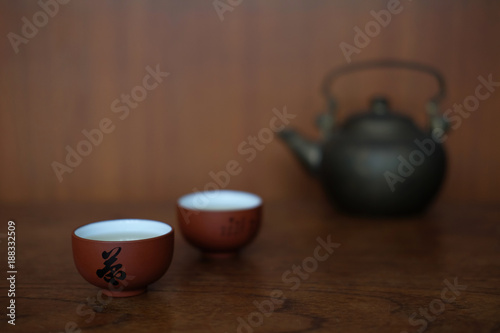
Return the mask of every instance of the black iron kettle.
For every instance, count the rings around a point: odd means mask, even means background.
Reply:
[[[321,142],[315,142],[304,138],[292,129],[286,129],[280,132],[280,136],[309,171],[320,179],[328,195],[337,207],[347,212],[372,216],[386,216],[409,215],[421,212],[426,208],[436,195],[444,179],[446,168],[446,155],[441,143],[444,133],[449,129],[449,123],[438,110],[438,105],[445,93],[445,85],[442,76],[433,68],[412,62],[388,60],[381,60],[354,64],[334,70],[327,75],[323,84],[322,91],[327,100],[327,112],[318,118],[318,125],[323,137]],[[424,72],[433,76],[438,82],[439,92],[426,104],[430,122],[428,129],[422,130],[407,116],[392,111],[386,99],[379,97],[372,99],[369,111],[353,115],[341,125],[335,123],[336,100],[330,92],[331,85],[338,76],[360,70],[370,69],[379,67],[408,69]]]

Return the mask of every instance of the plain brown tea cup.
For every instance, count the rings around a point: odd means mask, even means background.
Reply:
[[[188,194],[180,198],[177,203],[177,213],[180,230],[188,242],[202,251],[206,257],[234,257],[240,249],[250,243],[257,234],[261,223],[262,211],[262,199],[258,196],[248,192],[228,190],[218,190],[216,191],[207,191]]]

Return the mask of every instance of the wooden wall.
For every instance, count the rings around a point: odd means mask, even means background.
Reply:
[[[202,189],[210,180],[209,172],[222,171],[231,159],[239,162],[242,172],[231,177],[229,187],[257,192],[269,200],[312,197],[323,198],[319,185],[306,175],[284,145],[278,139],[268,142],[250,163],[237,147],[268,126],[275,108],[297,116],[289,123],[311,136],[317,135],[313,122],[324,106],[319,90],[321,79],[329,69],[347,63],[339,43],[354,43],[354,27],[364,28],[373,18],[369,11],[386,9],[389,1],[269,1],[233,0],[234,7],[224,13],[222,22],[211,1],[72,1],[60,6],[45,25],[37,1],[1,1],[0,9],[0,202],[47,201],[156,201],[171,200],[196,188]],[[475,92],[480,74],[500,82],[500,1],[461,1],[401,0],[401,11],[357,54],[352,54],[352,61],[389,57],[419,61],[438,67],[447,79],[449,92],[442,106],[446,110]],[[450,158],[450,170],[439,200],[446,201],[500,203],[500,158],[499,154],[500,88],[455,129],[450,132],[446,145]],[[344,78],[334,87],[341,103],[341,118],[366,106],[370,95],[386,92],[395,108],[415,117],[418,124],[425,125],[424,102],[436,89],[435,83],[424,75],[393,71],[371,71]],[[74,148],[85,138],[81,131],[98,128],[103,119],[113,128],[81,163],[59,181],[52,167],[53,161],[65,164],[66,146]],[[142,85],[148,67],[157,67],[169,75],[125,116],[124,110],[114,113],[110,105],[123,94],[130,94],[134,87]],[[9,37],[11,32],[21,36],[25,17],[32,23],[34,14],[40,26],[36,34],[20,43],[16,54]]]

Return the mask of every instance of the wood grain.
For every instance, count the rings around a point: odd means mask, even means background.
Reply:
[[[17,226],[17,259],[18,267],[16,295],[17,312],[16,327],[8,325],[4,316],[0,323],[1,332],[63,332],[68,322],[84,332],[143,332],[160,331],[183,332],[335,332],[417,332],[427,322],[426,332],[495,332],[500,326],[498,311],[500,307],[499,209],[490,205],[438,205],[424,217],[402,220],[365,220],[338,215],[323,204],[310,201],[283,201],[266,203],[262,230],[256,240],[243,250],[239,258],[231,260],[211,261],[202,260],[200,253],[185,242],[177,226],[173,204],[72,204],[4,205],[0,207],[1,232],[6,232],[7,219],[14,219]],[[135,216],[168,222],[177,230],[173,263],[165,276],[151,286],[146,294],[130,298],[101,299],[97,289],[83,280],[74,267],[69,236],[75,227],[92,221]],[[456,277],[458,284],[467,287],[440,311],[439,300],[448,280],[453,284]],[[323,261],[310,262],[319,243],[318,238],[341,244],[328,256],[326,250],[318,252]],[[250,328],[237,330],[240,324],[239,318],[255,323]],[[439,314],[429,313],[431,321],[424,320],[419,311],[429,309]],[[292,273],[294,265],[308,267],[309,272]],[[421,322],[411,325],[408,318],[414,313]],[[3,310],[7,300],[6,293],[1,293],[0,300]],[[6,248],[2,239],[0,256],[6,259]],[[282,302],[269,311],[272,298]],[[258,315],[260,305],[264,306],[265,315]],[[1,260],[0,268],[5,271],[5,260]],[[6,280],[2,278],[0,285],[4,290]],[[444,297],[450,298],[454,295],[447,291]]]
[[[319,92],[320,81],[329,69],[347,63],[339,46],[341,42],[353,44],[356,26],[364,28],[373,18],[369,11],[387,9],[387,1],[244,1],[220,20],[211,1],[152,1],[72,1],[59,7],[57,14],[15,53],[7,37],[10,32],[21,34],[23,16],[30,20],[41,8],[35,1],[5,1],[0,4],[0,35],[4,36],[0,50],[0,197],[1,202],[102,201],[157,201],[172,200],[194,188],[203,188],[211,179],[208,172],[223,170],[229,160],[238,160],[243,168],[242,174],[232,178],[228,187],[258,192],[267,199],[322,197],[321,188],[306,175],[282,143],[272,140],[250,164],[238,151],[238,146],[269,125],[273,108],[286,108],[297,117],[290,123],[312,137],[318,134],[312,124],[324,105]],[[474,93],[480,75],[500,79],[500,43],[496,35],[500,28],[500,3],[495,1],[401,1],[402,10],[359,53],[352,56],[353,61],[386,57],[420,61],[440,68],[447,80],[450,93],[442,106],[444,111]],[[448,178],[440,199],[446,202],[500,203],[498,192],[500,160],[495,144],[499,141],[500,93],[495,92],[452,133],[446,143],[450,159]],[[372,93],[387,93],[396,109],[415,117],[420,125],[425,125],[424,104],[436,87],[428,77],[411,73],[374,71],[345,78],[335,88],[341,104],[341,119],[366,106]],[[64,163],[66,145],[75,148],[84,137],[81,131],[95,129],[103,118],[109,118],[116,127],[71,173],[65,173],[60,183],[50,165],[55,161]],[[111,103],[142,83],[146,66],[157,66],[171,74],[122,120],[111,109]]]

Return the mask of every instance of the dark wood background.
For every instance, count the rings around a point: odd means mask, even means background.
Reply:
[[[316,135],[313,121],[324,105],[318,87],[327,70],[347,63],[339,46],[340,42],[353,43],[355,26],[363,27],[373,19],[369,11],[385,9],[388,1],[244,1],[220,20],[211,1],[72,1],[60,7],[57,14],[15,53],[7,37],[10,31],[20,35],[24,16],[30,20],[40,8],[36,1],[1,1],[0,9],[0,202],[88,201],[155,201],[172,200],[196,187],[201,189],[210,181],[209,172],[222,170],[230,159],[240,161],[243,171],[232,179],[228,187],[258,192],[267,200],[323,197],[319,185],[307,176],[281,142],[274,140],[249,164],[236,149],[241,143],[267,126],[275,108],[297,115],[291,124],[312,136]],[[352,56],[353,61],[387,57],[419,61],[438,67],[447,79],[449,92],[442,106],[445,110],[474,92],[480,75],[492,74],[494,80],[500,81],[500,1],[401,1],[402,11],[359,53]],[[500,91],[497,91],[455,130],[451,132],[446,144],[450,159],[449,174],[439,200],[453,202],[500,203],[500,158],[498,153],[500,114]],[[420,125],[425,126],[424,103],[437,87],[428,77],[408,72],[372,71],[347,77],[335,87],[341,103],[341,118],[366,106],[371,95],[381,92],[388,94],[394,107],[414,117]],[[116,128],[60,183],[51,166],[52,161],[64,162],[66,145],[74,147],[84,138],[82,131],[96,128],[103,117],[111,119]],[[141,83],[147,66],[157,66],[170,74],[124,121],[111,111],[111,102]]]

